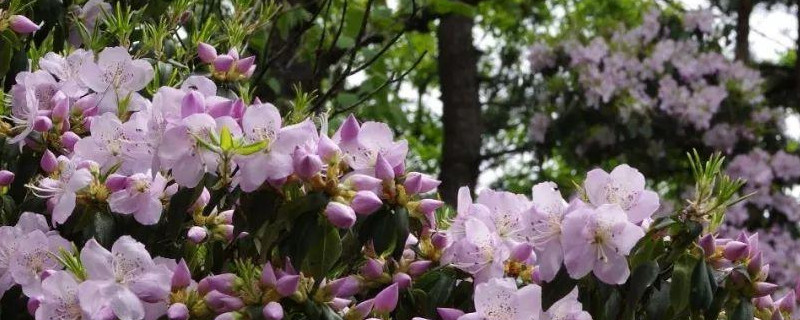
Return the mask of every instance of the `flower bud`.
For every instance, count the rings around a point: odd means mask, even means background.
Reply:
[[[398,302],[399,294],[399,286],[397,283],[393,283],[393,284],[385,288],[375,296],[374,301],[374,308],[375,312],[385,314],[393,311],[396,307]]]
[[[324,161],[328,162],[330,161],[341,152],[339,146],[334,143],[327,135],[321,133],[317,146],[317,153]]]
[[[65,131],[61,136],[61,144],[70,152],[74,150],[74,146],[80,139],[80,137],[75,133],[71,131]]]
[[[426,260],[419,260],[421,261],[416,261],[409,264],[408,269],[407,271],[410,275],[415,277],[421,275],[427,271],[433,263],[432,261]]]
[[[36,297],[29,297],[26,305],[29,315],[34,316],[35,316],[36,312],[40,305],[40,299]]]
[[[39,25],[36,24],[28,18],[24,16],[20,15],[12,15],[9,21],[11,29],[15,32],[21,34],[29,34],[34,32],[40,29]]]
[[[167,316],[169,320],[187,320],[189,317],[189,312],[188,308],[185,304],[181,303],[175,303],[170,306],[167,311]]]
[[[371,312],[373,308],[373,303],[374,305],[373,299],[369,299],[359,303],[348,312],[355,315],[354,319],[355,318],[362,319],[368,316]]]
[[[777,311],[774,311],[772,314],[772,318],[771,316],[770,320],[784,320],[784,318],[781,312]]]
[[[322,161],[318,155],[310,154],[302,148],[296,148],[293,154],[293,167],[296,174],[300,177],[307,180],[314,176],[322,170],[323,165]]]
[[[732,261],[736,261],[745,257],[748,253],[748,245],[745,243],[737,241],[731,241],[726,244],[724,249],[723,256],[727,259]]]
[[[192,243],[197,244],[201,243],[207,238],[208,234],[208,232],[206,228],[197,226],[193,226],[188,230],[187,237]]]
[[[228,72],[231,68],[233,66],[234,60],[235,59],[228,55],[220,55],[215,58],[213,62],[214,70],[218,72]]]
[[[227,312],[238,310],[245,306],[242,300],[236,297],[225,294],[216,290],[212,290],[205,295],[204,299],[208,307],[218,313],[222,313]]]
[[[198,56],[202,62],[208,64],[213,62],[217,57],[217,53],[216,49],[212,46],[206,43],[200,42],[197,49],[198,51]]]
[[[394,171],[392,167],[382,154],[379,153],[376,158],[375,167],[375,177],[381,180],[386,181],[394,180],[395,176]]]
[[[756,282],[754,285],[754,295],[755,297],[759,297],[767,295],[770,295],[776,291],[779,287],[778,285],[772,283],[766,282]]]
[[[352,208],[344,204],[337,202],[329,202],[324,212],[325,215],[332,224],[339,228],[349,228],[353,226],[356,221],[356,217],[355,213]]]
[[[284,316],[284,312],[282,307],[279,303],[272,301],[267,304],[262,310],[262,314],[265,319],[270,320],[281,320]]]
[[[795,308],[795,294],[793,291],[789,291],[785,296],[775,302],[779,310],[793,315]]]
[[[384,265],[379,260],[369,258],[366,262],[360,269],[361,274],[366,278],[372,278],[372,279],[380,277],[383,273],[383,269]]]
[[[433,199],[423,199],[419,201],[418,211],[424,214],[424,215],[428,215],[432,214],[436,210],[440,208],[444,205],[444,202],[439,200]]]
[[[289,296],[293,294],[298,289],[300,277],[299,275],[286,275],[277,280],[277,284],[276,284],[275,288],[279,295],[283,297]]]
[[[43,171],[47,173],[51,173],[55,171],[58,167],[58,161],[56,157],[50,150],[46,150],[43,155],[40,161],[40,165]]]
[[[239,60],[240,58],[238,50],[234,47],[229,49],[228,54],[230,56],[235,60]]]
[[[358,191],[352,200],[350,205],[355,212],[361,215],[369,215],[373,213],[379,209],[383,206],[383,202],[374,192],[370,191]]]
[[[443,249],[447,246],[448,242],[447,237],[444,233],[439,232],[435,233],[431,236],[431,242],[434,247],[438,249]]]
[[[762,265],[763,258],[761,257],[763,256],[760,252],[759,254],[755,256],[748,262],[747,267],[748,273],[753,276],[754,276],[758,275],[761,269]]]
[[[362,174],[352,174],[345,180],[345,184],[349,187],[353,189],[358,191],[367,190],[377,190],[381,185],[382,181],[374,177]]]
[[[402,272],[397,272],[399,273],[394,274],[392,278],[392,282],[398,285],[400,289],[404,289],[410,286],[412,281],[411,277],[407,274]]]
[[[0,187],[10,186],[9,185],[14,182],[15,175],[14,173],[7,170],[0,170]]]
[[[269,286],[273,286],[277,283],[277,279],[273,268],[270,262],[268,262],[263,266],[261,276],[261,284]]]
[[[184,259],[181,259],[177,265],[174,271],[171,281],[171,287],[173,291],[175,290],[182,289],[188,287],[191,283],[191,273]]]
[[[513,247],[511,253],[511,258],[516,261],[521,262],[526,261],[530,257],[533,252],[533,246],[528,243],[525,242],[518,244]]]
[[[427,175],[416,172],[412,172],[407,175],[403,185],[405,189],[408,194],[422,194],[427,193],[434,190],[442,182]]]
[[[328,304],[331,308],[332,309],[336,311],[339,311],[343,309],[348,306],[351,302],[351,300],[342,298],[334,297],[332,300],[328,301]]]
[[[713,235],[711,234],[707,234],[701,238],[698,242],[699,246],[703,249],[705,255],[708,256],[712,255],[715,251],[715,240]]]
[[[465,314],[464,312],[458,309],[448,308],[437,308],[437,312],[442,319],[443,320],[457,320],[457,319]]]
[[[239,313],[230,311],[231,312],[226,312],[219,315],[214,318],[214,320],[236,320],[241,319],[241,317]]]
[[[774,306],[774,303],[771,297],[771,296],[768,295],[752,299],[755,306],[755,307],[759,309],[763,309],[772,310]]]
[[[250,57],[243,58],[236,61],[236,71],[241,74],[243,74],[247,73],[252,66],[254,66],[255,58],[255,56],[248,56]]]
[[[34,131],[41,132],[45,132],[50,130],[53,126],[52,120],[49,117],[45,116],[37,116],[34,121],[34,123],[32,127]]]
[[[354,295],[361,290],[361,281],[354,276],[349,276],[335,280],[328,284],[327,289],[332,294],[337,297],[349,297]]]
[[[221,219],[221,223],[227,224],[231,224],[233,223],[232,219],[233,219],[234,210],[230,209],[232,210],[226,210],[221,212],[216,216]]]

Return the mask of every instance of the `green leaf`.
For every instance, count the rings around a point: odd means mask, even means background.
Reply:
[[[441,14],[448,14],[453,13],[465,16],[470,17],[474,16],[477,12],[476,8],[464,2],[456,0],[436,0],[431,3],[432,10],[436,13]]]
[[[647,317],[648,320],[654,320],[669,319],[668,312],[670,305],[670,291],[671,283],[668,282],[664,282],[659,289],[655,290],[653,294],[648,300],[646,307]]]
[[[235,152],[238,154],[243,155],[250,155],[258,152],[262,150],[267,147],[267,142],[265,141],[261,141],[242,146],[237,148]]]
[[[427,293],[427,301],[422,302],[427,305],[428,316],[433,316],[436,307],[445,307],[450,306],[453,293],[457,283],[457,280],[453,271],[446,268],[438,268],[425,273],[415,281],[415,288],[423,291]]]
[[[542,307],[546,310],[556,302],[571,292],[577,284],[577,280],[572,279],[563,266],[554,279],[550,282],[546,282],[542,284]]]
[[[749,298],[741,298],[739,302],[735,308],[731,313],[729,320],[750,320],[754,319],[754,307]]]
[[[220,146],[224,152],[232,149],[233,147],[233,138],[229,128],[226,126],[222,126],[222,128],[220,134]]]
[[[409,234],[409,218],[407,210],[402,207],[394,210],[394,215],[395,231],[397,234],[396,242],[394,248],[393,257],[398,260],[400,259],[404,250],[406,241],[407,241]]]
[[[692,271],[697,263],[697,260],[693,257],[687,254],[679,257],[673,266],[670,291],[670,306],[674,314],[677,314],[681,312],[688,306],[691,283],[691,279]]]
[[[319,240],[317,244],[310,248],[304,270],[305,272],[318,279],[324,278],[336,263],[340,257],[342,252],[342,245],[338,230],[332,224],[326,224],[322,229],[326,229],[324,235]]]
[[[187,213],[192,204],[197,200],[202,192],[202,180],[201,184],[194,188],[181,188],[171,197],[166,216],[165,232],[169,238],[176,238],[181,232],[183,223],[189,215]]]
[[[692,308],[696,310],[705,310],[709,308],[713,299],[713,293],[705,261],[704,259],[700,259],[700,261],[696,264],[692,273],[691,280],[692,284],[690,290],[690,300]]]
[[[704,320],[716,320],[718,317],[724,305],[728,298],[729,294],[729,290],[717,290],[714,295],[714,299],[710,307],[706,311],[704,315]]]
[[[635,311],[639,301],[641,299],[645,292],[653,283],[657,278],[660,271],[658,263],[654,261],[650,261],[643,263],[634,269],[628,281],[628,291],[626,298],[627,309],[632,316]]]

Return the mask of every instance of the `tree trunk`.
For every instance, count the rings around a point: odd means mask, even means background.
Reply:
[[[796,14],[797,22],[797,28],[798,34],[796,40],[795,70],[795,74],[794,78],[796,91],[797,96],[795,101],[799,101],[800,101],[800,0],[797,0],[797,10]],[[795,103],[797,106],[797,102]]]
[[[439,53],[438,58],[439,75],[442,94],[444,138],[442,153],[440,178],[442,182],[439,189],[444,201],[452,205],[456,203],[458,189],[462,186],[474,187],[478,177],[480,161],[482,127],[478,77],[478,52],[473,45],[472,29],[474,24],[472,18],[455,14],[451,14],[441,18],[437,32]]]
[[[741,0],[738,2],[737,15],[736,34],[735,51],[735,56],[736,60],[742,61],[746,62],[750,60],[749,41],[750,26],[749,23],[750,16],[753,8],[753,4],[752,0]]]

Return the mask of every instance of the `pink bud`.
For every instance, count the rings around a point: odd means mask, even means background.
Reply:
[[[772,310],[774,303],[771,297],[771,296],[768,295],[752,299],[754,304],[758,309],[765,309]]]
[[[234,210],[230,209],[232,210],[226,210],[221,212],[217,215],[221,220],[222,223],[227,224],[231,224],[233,223],[232,219],[233,219]]]
[[[421,201],[420,199],[418,210],[425,215],[433,213],[436,210],[440,208],[444,205],[444,202],[434,199],[422,199]]]
[[[410,286],[412,281],[411,277],[407,274],[402,272],[397,272],[399,273],[394,274],[392,278],[393,283],[398,284],[400,289],[404,289]]]
[[[235,60],[239,60],[240,58],[238,50],[235,48],[230,48],[228,52],[228,55],[232,57]]]
[[[276,282],[277,284],[277,279],[273,268],[270,262],[268,262],[263,266],[261,276],[261,283],[265,285],[271,286],[275,286]]]
[[[293,155],[293,167],[296,174],[300,177],[304,179],[309,179],[311,178],[322,170],[323,165],[322,161],[319,156],[306,152],[303,148],[296,148]]]
[[[204,227],[194,226],[189,229],[189,230],[187,234],[188,239],[193,243],[196,244],[202,243],[206,238],[208,235],[208,231]]]
[[[52,120],[49,117],[45,116],[37,116],[34,121],[33,127],[32,127],[34,131],[41,132],[45,132],[50,130],[53,126]]]
[[[703,250],[705,255],[708,256],[712,255],[715,251],[715,240],[713,235],[711,234],[706,234],[706,235],[702,237],[699,241],[699,245]]]
[[[412,276],[418,276],[426,272],[430,267],[433,263],[432,261],[424,260],[419,260],[421,261],[417,261],[410,263],[408,269],[408,273]]]
[[[511,258],[516,261],[521,261],[519,262],[526,261],[530,257],[533,252],[533,246],[528,243],[524,242],[519,244],[518,244],[513,247],[511,253]]]
[[[205,99],[202,94],[194,90],[192,90],[186,94],[183,98],[181,102],[181,117],[184,118],[194,114],[203,113],[205,110]]]
[[[340,228],[344,228],[344,229],[352,227],[356,221],[356,217],[355,213],[352,208],[344,204],[337,202],[329,202],[324,212],[329,221],[334,225]]]
[[[27,310],[30,316],[35,316],[36,310],[39,308],[40,304],[40,299],[36,297],[29,297],[27,303]]]
[[[14,181],[15,175],[14,173],[7,170],[0,170],[0,186],[4,186],[2,187],[9,186]]]
[[[373,299],[369,299],[362,302],[356,305],[350,312],[354,313],[359,319],[365,318],[367,316],[371,313],[374,303]]]
[[[262,314],[266,320],[281,320],[284,316],[284,312],[282,307],[279,303],[272,301],[267,304],[262,310]]]
[[[238,320],[242,318],[239,313],[233,311],[229,311],[216,316],[213,320]]]
[[[234,58],[228,55],[219,55],[214,59],[213,64],[215,71],[220,72],[228,72],[231,68],[234,62]]]
[[[17,15],[12,15],[10,18],[10,26],[12,30],[20,34],[29,34],[34,32],[40,29],[40,27],[32,21],[25,16]]]
[[[181,259],[177,265],[174,271],[171,281],[171,287],[173,290],[187,288],[191,283],[191,273],[184,259]]]
[[[63,92],[59,91],[51,98],[54,106],[51,115],[52,118],[58,121],[62,121],[68,118],[70,108],[69,107],[69,99]]]
[[[114,192],[126,189],[128,185],[128,177],[123,175],[114,173],[108,176],[105,182],[106,187],[112,192]]]
[[[71,131],[65,131],[61,136],[61,140],[62,146],[68,150],[69,151],[73,151],[74,147],[74,146],[80,139],[80,137],[75,133]]]
[[[440,232],[436,232],[438,233],[434,233],[431,237],[431,241],[434,247],[438,249],[443,249],[447,246],[448,242],[447,238],[445,234]]]
[[[380,277],[383,273],[383,269],[384,265],[379,260],[369,258],[366,262],[360,269],[361,274],[366,278],[372,278],[372,279]]]
[[[80,112],[79,114],[85,116],[83,117],[88,117],[96,115],[98,110],[98,105],[97,98],[96,94],[89,94],[79,99],[74,103],[74,107]]]
[[[754,291],[755,291],[754,295],[755,297],[759,297],[767,295],[770,295],[776,291],[779,287],[778,285],[772,283],[766,282],[756,282],[754,285]]]
[[[458,309],[448,308],[437,308],[437,312],[442,319],[443,320],[457,320],[457,319],[465,314],[464,312]]]
[[[58,161],[56,157],[50,150],[46,150],[43,155],[40,161],[40,165],[43,170],[47,173],[51,173],[54,171],[58,168]]]
[[[748,272],[752,275],[755,276],[760,272],[762,265],[763,258],[761,253],[760,253],[754,257],[748,262],[747,267]]]
[[[395,177],[393,168],[389,163],[383,156],[383,155],[379,153],[376,158],[375,167],[375,177],[384,181],[394,180]]]
[[[220,292],[216,290],[212,290],[207,294],[205,295],[204,299],[208,307],[218,313],[230,312],[241,309],[244,305],[241,299]]]
[[[358,122],[354,116],[350,114],[343,124],[339,127],[339,135],[342,142],[350,141],[357,138],[358,134],[360,130],[360,126]]]
[[[399,286],[397,283],[393,283],[393,284],[385,288],[375,296],[374,301],[374,308],[375,312],[380,313],[387,313],[391,312],[396,308],[399,296]]]
[[[789,291],[786,295],[777,301],[775,303],[780,311],[786,312],[790,314],[793,314],[795,309],[795,294],[793,291]]]
[[[774,311],[771,316],[770,320],[784,320],[784,318],[781,312],[777,311]]]
[[[336,155],[340,153],[340,149],[338,145],[336,145],[326,134],[320,134],[320,140],[318,141],[317,150],[318,155],[325,161],[328,162],[332,160]]]
[[[243,74],[247,73],[250,68],[254,65],[255,60],[255,56],[249,56],[249,57],[241,59],[239,59],[236,63],[236,71],[241,74]]]
[[[345,184],[355,190],[377,190],[381,185],[382,181],[374,177],[362,174],[352,174],[345,180]]]
[[[235,119],[239,119],[243,116],[245,109],[245,105],[242,99],[235,99],[231,107],[231,113],[230,111],[231,116],[235,118]]]
[[[235,274],[231,273],[224,273],[216,275],[212,275],[205,278],[207,285],[209,290],[215,290],[229,295],[233,295],[235,293],[234,288],[235,283],[238,278]]]
[[[328,284],[327,288],[334,296],[339,297],[349,297],[354,295],[361,290],[361,281],[357,277],[353,276],[349,276],[347,277],[341,278],[333,281]]]
[[[748,251],[748,244],[738,241],[729,241],[725,246],[723,255],[727,260],[735,261],[743,258],[747,255]]]
[[[374,192],[370,191],[358,191],[352,200],[350,205],[355,212],[361,215],[369,215],[373,213],[379,209],[383,206],[383,202]]]
[[[189,312],[188,308],[185,304],[181,303],[175,303],[170,306],[167,311],[167,316],[169,320],[187,320],[189,317]]]
[[[297,289],[299,285],[300,275],[288,275],[284,276],[277,280],[276,291],[283,297],[289,296],[293,294]]]
[[[212,63],[217,57],[217,53],[216,49],[212,46],[201,41],[198,45],[198,56],[202,62],[207,63]]]
[[[334,297],[332,300],[328,301],[328,305],[335,311],[339,311],[343,309],[349,305],[352,301],[351,300],[342,298]]]
[[[415,172],[410,172],[412,173],[407,174],[406,178],[404,182],[404,188],[408,194],[421,194],[429,192],[434,190],[442,182],[427,175]]]

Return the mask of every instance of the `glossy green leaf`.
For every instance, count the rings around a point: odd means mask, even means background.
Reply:
[[[554,279],[550,282],[546,282],[541,285],[542,289],[542,305],[543,309],[547,309],[562,298],[571,292],[577,284],[577,280],[571,278],[565,268],[562,267]]]
[[[706,264],[704,259],[700,259],[693,269],[691,278],[690,299],[691,307],[696,310],[705,310],[709,308],[713,299],[713,290],[707,269]]]
[[[690,290],[692,285],[691,280],[692,271],[697,263],[696,259],[689,255],[683,255],[677,259],[673,266],[673,270],[671,279],[670,296],[670,307],[673,311],[673,313],[677,314],[684,310],[688,306]]]
[[[327,224],[323,227],[324,233],[319,239],[316,245],[312,246],[309,251],[305,264],[304,271],[316,278],[324,278],[336,263],[340,257],[342,252],[342,244],[337,227],[336,229],[332,224]]]

